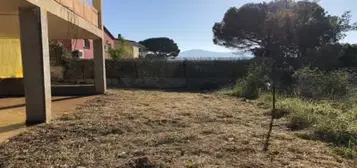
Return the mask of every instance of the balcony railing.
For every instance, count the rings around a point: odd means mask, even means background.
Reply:
[[[98,11],[86,0],[54,0],[64,6],[78,15],[95,26],[98,27]]]

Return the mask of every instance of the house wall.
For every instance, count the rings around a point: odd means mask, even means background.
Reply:
[[[0,83],[2,78],[22,78],[23,76],[23,71],[21,53],[20,41],[19,39],[1,38],[0,36]]]
[[[84,40],[82,39],[73,39],[71,40],[59,40],[62,44],[65,49],[69,51],[82,50],[83,50],[84,54],[84,58],[82,59],[92,59],[93,57],[93,40],[89,40],[90,42],[90,48],[84,48]]]
[[[14,38],[18,39],[20,38],[20,34],[19,19],[18,15],[0,15],[0,23],[6,24],[6,26],[2,25],[1,27],[0,25],[0,37]]]
[[[84,54],[84,58],[82,59],[93,59],[94,55],[93,48],[93,40],[89,40],[90,44],[89,48],[84,48],[84,41],[86,40],[80,39],[71,39],[72,43],[71,48],[72,46],[72,51],[79,50],[83,50]]]
[[[93,45],[93,40],[89,40],[90,42],[90,48],[84,48],[84,40],[82,39],[74,39],[70,40],[60,40],[63,45],[67,50],[72,51],[79,50],[83,50],[84,54],[84,58],[82,59],[93,59],[94,54]],[[109,34],[108,33],[104,31],[104,42],[103,40],[104,45],[109,44],[113,49],[115,45],[115,39],[111,38]],[[110,58],[108,51],[105,51],[105,56],[106,58]]]
[[[139,58],[139,52],[140,54],[139,49],[138,47],[134,45],[133,48],[133,58]]]
[[[20,35],[19,24],[19,19],[17,15],[0,15],[0,23],[6,23],[6,26],[0,26],[0,79],[5,78],[22,78],[23,76],[22,62],[21,55]]]
[[[105,31],[103,32],[105,32],[104,35],[104,45],[109,44],[110,44],[110,47],[113,48],[115,47],[115,42],[116,40],[110,37],[108,33]],[[108,58],[106,59],[110,58],[110,56],[108,52],[109,51],[105,51],[105,58]]]
[[[67,39],[68,40],[59,40],[59,42],[61,42],[64,48],[68,50],[69,51],[73,50],[72,49],[72,45],[71,40]]]

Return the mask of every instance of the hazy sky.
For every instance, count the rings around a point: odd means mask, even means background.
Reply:
[[[181,51],[193,49],[201,49],[213,51],[230,51],[226,49],[215,45],[212,43],[212,27],[214,23],[220,21],[229,7],[236,6],[238,7],[248,2],[260,2],[263,0],[103,0],[104,16],[104,22],[106,26],[115,36],[120,33],[127,39],[138,41],[153,37],[168,37],[174,39],[178,44]],[[352,21],[357,22],[357,0],[320,0],[320,4],[332,15],[341,15],[345,10],[350,10],[353,16]],[[344,41],[352,43],[357,43],[357,32],[348,33],[348,37]]]

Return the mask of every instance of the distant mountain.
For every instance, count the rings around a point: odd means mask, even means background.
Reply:
[[[216,52],[204,50],[195,49],[193,50],[188,50],[180,53],[177,57],[177,59],[203,59],[207,58],[218,59],[232,58],[233,59],[242,59],[252,57],[249,53],[239,53],[239,54],[232,52]]]

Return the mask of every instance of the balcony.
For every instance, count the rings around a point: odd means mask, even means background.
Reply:
[[[95,8],[95,5],[101,5],[101,0],[94,0],[92,1],[99,4],[92,5],[86,0],[13,0],[21,2],[27,2],[27,4],[31,4],[40,7],[48,12],[48,21],[49,37],[52,39],[71,39],[81,38],[94,39],[101,38],[103,34],[102,25],[101,14],[99,10]],[[1,1],[0,4],[1,7]]]
[[[88,1],[84,0],[54,0],[58,3],[62,5],[72,11],[76,14],[84,19],[95,26],[98,27],[98,10],[95,9]]]

